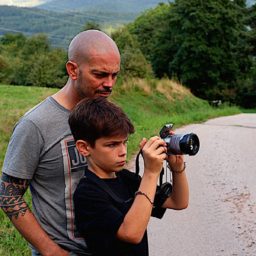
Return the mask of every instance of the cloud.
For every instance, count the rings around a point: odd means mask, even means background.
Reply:
[[[22,7],[31,7],[36,6],[45,2],[45,0],[0,0],[0,5],[12,5]]]

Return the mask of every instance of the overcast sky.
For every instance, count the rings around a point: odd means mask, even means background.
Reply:
[[[12,5],[26,7],[30,7],[35,6],[44,2],[46,1],[43,0],[0,0],[0,5]]]

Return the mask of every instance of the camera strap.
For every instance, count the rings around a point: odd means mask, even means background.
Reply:
[[[160,218],[163,216],[166,210],[166,208],[162,208],[162,206],[163,204],[170,195],[172,191],[172,184],[169,182],[164,182],[163,184],[164,168],[163,166],[159,177],[159,186],[156,192],[154,200],[154,205],[157,207],[154,209],[158,209],[155,213],[155,217]],[[140,167],[139,163],[140,157],[141,154],[143,158],[142,150],[140,150],[136,157],[135,163],[136,167],[136,169],[135,171],[137,175],[139,175]]]

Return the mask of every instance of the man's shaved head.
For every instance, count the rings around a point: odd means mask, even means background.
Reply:
[[[119,55],[120,55],[118,48],[116,44],[109,36],[102,32],[97,30],[88,30],[80,33],[76,36],[74,38],[71,42],[68,49],[68,60],[73,61],[77,63],[79,63],[87,61],[90,56],[90,54],[98,54],[108,52],[113,52]]]

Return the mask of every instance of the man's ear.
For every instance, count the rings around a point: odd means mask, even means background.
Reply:
[[[69,60],[66,64],[66,69],[69,76],[72,80],[77,80],[78,76],[78,72],[79,72],[77,63],[70,61]]]
[[[86,157],[88,157],[90,154],[90,147],[89,143],[83,140],[77,140],[76,143],[76,147],[80,154]]]

